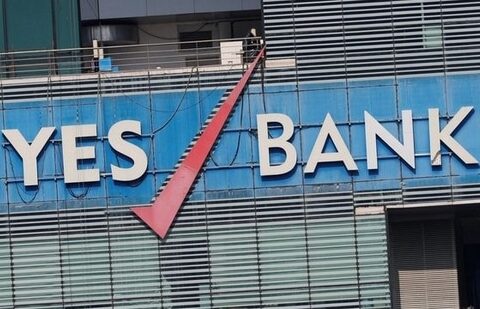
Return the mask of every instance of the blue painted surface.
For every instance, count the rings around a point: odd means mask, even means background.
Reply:
[[[257,196],[279,192],[277,188],[331,184],[343,187],[351,186],[358,191],[434,185],[475,183],[480,181],[478,166],[467,166],[454,156],[450,157],[446,148],[442,146],[442,167],[432,167],[429,159],[428,108],[439,108],[445,126],[448,116],[454,115],[461,106],[473,105],[476,110],[455,134],[455,139],[480,160],[480,140],[472,137],[480,128],[480,75],[454,75],[445,77],[421,77],[399,79],[397,88],[393,80],[378,80],[344,83],[330,83],[293,85],[267,86],[263,95],[258,87],[251,87],[240,102],[196,186],[192,198],[203,199],[206,191],[241,190],[251,192],[257,188]],[[38,159],[39,187],[29,188],[23,186],[23,170],[21,160],[2,135],[0,139],[4,146],[0,155],[0,212],[28,211],[80,207],[109,207],[148,203],[223,94],[223,90],[181,91],[148,95],[121,95],[101,98],[88,98],[7,104],[0,111],[0,128],[18,128],[30,142],[43,126],[57,127],[52,139]],[[298,152],[298,164],[289,174],[275,177],[260,177],[258,163],[258,143],[256,135],[256,115],[262,113],[283,113],[288,115],[296,126],[293,142]],[[378,142],[379,168],[376,172],[367,170],[363,113],[365,109],[397,137],[402,127],[397,119],[403,109],[412,109],[414,119],[416,170],[405,165],[384,143]],[[85,138],[78,141],[78,146],[95,146],[97,159],[79,163],[80,168],[100,168],[102,175],[100,182],[65,186],[63,179],[61,136],[61,125],[97,124],[98,138]],[[109,128],[115,123],[124,119],[139,120],[142,127],[142,137],[129,137],[128,140],[144,149],[148,157],[148,170],[144,177],[131,183],[112,181],[110,164],[128,168],[132,162],[112,150],[106,138]],[[347,172],[342,163],[320,164],[313,174],[304,175],[301,164],[307,161],[326,113],[332,115],[359,168],[359,172]],[[283,159],[283,153],[272,153],[272,160],[278,162]],[[330,142],[324,151],[335,151]],[[281,132],[272,130],[273,137]]]

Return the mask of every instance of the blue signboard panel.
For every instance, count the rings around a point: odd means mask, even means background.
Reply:
[[[442,129],[463,106],[473,106],[474,110],[451,135],[469,152],[480,160],[480,143],[474,134],[480,131],[480,75],[453,75],[349,82],[345,83],[314,83],[295,85],[268,86],[263,94],[260,87],[251,86],[238,104],[232,116],[195,187],[191,199],[202,199],[224,190],[227,197],[232,192],[256,192],[257,196],[304,186],[333,184],[338,187],[352,186],[355,191],[390,189],[453,183],[457,184],[478,182],[479,166],[466,164],[442,144],[441,166],[431,166],[428,108],[439,108]],[[22,159],[5,137],[1,137],[3,148],[0,164],[0,212],[28,211],[82,207],[107,207],[148,203],[171,171],[223,94],[221,89],[207,89],[199,91],[176,91],[145,94],[104,96],[100,98],[59,99],[6,104],[1,111],[0,128],[5,129],[18,129],[28,142],[32,142],[42,127],[55,127],[55,131],[37,159],[39,186],[24,186]],[[281,113],[288,116],[295,127],[291,141],[297,151],[297,164],[290,172],[275,176],[261,176],[259,164],[257,125],[257,114]],[[364,113],[368,112],[396,138],[402,142],[402,110],[412,110],[416,168],[409,167],[385,142],[378,140],[378,170],[368,170]],[[100,181],[65,184],[62,143],[62,126],[81,125],[96,124],[97,136],[77,138],[77,147],[94,146],[96,159],[78,160],[78,169],[100,169]],[[113,125],[122,120],[135,120],[141,123],[142,135],[126,134],[123,138],[141,148],[147,154],[148,166],[146,173],[138,180],[124,182],[112,179],[112,165],[127,168],[133,164],[131,159],[112,148],[108,141],[108,132]],[[359,171],[348,171],[342,162],[320,163],[313,173],[305,174],[304,170],[327,113],[331,115],[357,166]],[[285,152],[273,148],[269,155],[273,163],[282,163],[285,159]],[[269,130],[270,138],[278,137],[284,131],[277,125]],[[328,140],[322,152],[336,152],[333,140]]]

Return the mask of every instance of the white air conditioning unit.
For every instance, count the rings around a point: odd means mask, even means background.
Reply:
[[[241,65],[242,63],[243,48],[242,47],[242,41],[227,41],[225,42],[220,42],[221,62],[222,65]]]

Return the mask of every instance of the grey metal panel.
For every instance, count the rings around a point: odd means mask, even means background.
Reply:
[[[79,4],[80,6],[80,12],[81,20],[94,20],[98,19],[98,12],[97,14],[98,8],[98,0],[80,0]]]
[[[146,0],[138,0],[134,1],[128,0],[117,0],[113,1],[109,0],[100,0],[100,17],[103,19],[115,18],[138,17],[145,16],[147,11]]]
[[[219,12],[226,11],[236,11],[242,9],[241,1],[221,0],[194,0],[195,9],[195,13]]]
[[[260,10],[261,8],[261,0],[241,0],[242,10]]]
[[[194,4],[194,0],[177,0],[173,1],[167,0],[146,0],[147,12],[147,16],[157,16],[177,14],[186,14],[193,13],[195,8]]]
[[[225,12],[247,10],[257,10],[261,9],[261,0],[243,0],[239,1],[223,0],[176,0],[174,1],[166,0],[80,0],[81,20],[94,20],[98,19],[97,8],[97,1],[100,1],[99,5],[100,13],[100,18],[105,19],[126,18],[150,16],[165,16],[179,14],[212,13],[217,12]]]

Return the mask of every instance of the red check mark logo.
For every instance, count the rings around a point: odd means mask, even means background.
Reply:
[[[185,158],[163,190],[156,198],[151,206],[132,208],[132,211],[156,233],[163,239],[167,235],[168,231],[197,177],[208,156],[234,108],[237,101],[258,63],[264,56],[264,47],[259,52],[254,61],[250,64],[240,80],[226,99]]]

